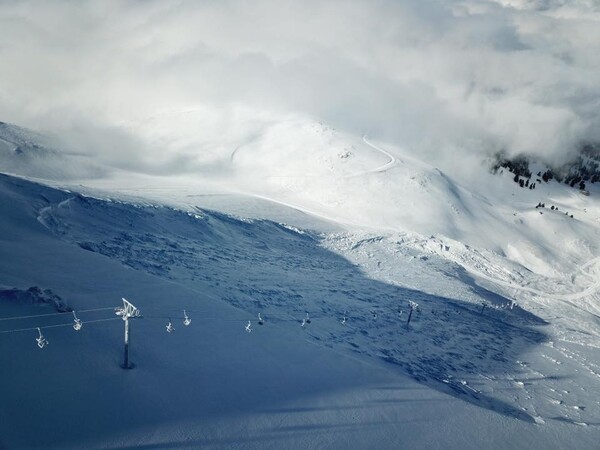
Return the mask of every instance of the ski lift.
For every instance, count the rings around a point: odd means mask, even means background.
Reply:
[[[166,326],[166,331],[169,333],[173,332],[175,329],[172,324],[171,320],[169,317],[169,321],[167,325]]]
[[[245,327],[245,331],[249,333],[252,331],[251,325],[251,321],[248,321],[248,323]]]
[[[184,310],[184,318],[183,322],[184,326],[189,326],[191,324],[191,320],[188,316],[186,312],[186,310]]]
[[[132,304],[124,298],[122,298],[123,303],[123,307],[119,307],[115,308],[115,314],[122,317],[124,321],[128,320],[129,318],[140,317],[140,311]]]
[[[260,312],[259,314],[258,312],[258,323],[259,325],[263,325],[264,323],[263,317],[262,319]]]
[[[82,327],[82,322],[76,315],[75,311],[73,311],[74,320],[73,329],[76,331],[80,331]]]
[[[40,349],[42,349],[47,345],[49,345],[49,341],[42,335],[40,328],[37,328],[37,329],[39,333],[39,337],[36,338],[37,344]]]

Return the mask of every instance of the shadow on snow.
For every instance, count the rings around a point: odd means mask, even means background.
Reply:
[[[537,328],[546,323],[538,317],[517,307],[513,309],[487,309],[481,314],[480,305],[441,297],[371,279],[358,267],[320,245],[320,236],[266,220],[243,220],[215,212],[199,211],[188,213],[162,206],[129,204],[116,201],[105,201],[52,189],[3,176],[1,182],[10,188],[13,184],[36,194],[34,205],[39,212],[39,221],[61,239],[90,252],[103,255],[139,271],[163,278],[192,289],[210,289],[226,302],[254,317],[260,312],[268,325],[297,330],[307,339],[318,346],[340,350],[403,372],[419,382],[481,407],[531,423],[531,416],[489,388],[490,383],[500,382],[511,385],[505,374],[519,372],[516,362],[521,354],[546,340],[546,335]],[[506,299],[475,284],[465,272],[459,276],[484,300],[497,304],[509,303]],[[409,299],[419,304],[410,324],[406,326]],[[308,311],[312,322],[302,330],[299,324]],[[369,408],[396,402],[391,399],[363,406]],[[299,433],[307,430],[289,428],[288,432]],[[294,408],[281,408],[281,412],[295,412]],[[159,448],[151,445],[142,448]]]

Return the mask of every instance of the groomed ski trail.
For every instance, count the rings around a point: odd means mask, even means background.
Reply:
[[[375,150],[383,154],[390,159],[388,162],[382,165],[372,169],[344,176],[344,178],[353,178],[366,175],[385,172],[397,165],[398,161],[396,157],[387,151],[380,147],[368,141],[367,134],[364,134],[362,138],[363,142],[370,147]]]

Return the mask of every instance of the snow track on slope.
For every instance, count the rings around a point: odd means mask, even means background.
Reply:
[[[566,301],[571,300],[577,300],[593,294],[600,290],[600,281],[593,283],[582,291],[574,293],[564,294],[549,293],[541,291],[541,290],[515,284],[489,276],[467,265],[461,263],[456,259],[454,260],[472,274],[502,286],[512,289],[516,289],[524,292],[528,292],[543,297]],[[587,262],[581,269],[596,264],[600,262],[600,256]]]
[[[316,211],[306,207],[274,198],[270,196],[246,191],[235,191],[237,194],[260,199],[284,206],[313,216],[320,219],[343,225],[364,228],[364,225],[339,219]],[[364,143],[376,151],[381,153],[390,159],[389,161],[382,165],[371,169],[344,176],[345,179],[385,172],[397,165],[398,161],[396,157],[384,149],[368,141],[366,134],[361,137]],[[242,146],[237,146],[230,156],[230,161],[233,162],[235,156]],[[399,231],[394,228],[382,228],[387,231]],[[293,178],[311,178],[306,176],[297,176]]]
[[[370,147],[378,152],[383,154],[390,159],[389,161],[382,165],[365,171],[361,171],[356,173],[344,176],[344,178],[353,178],[366,175],[385,172],[397,165],[398,161],[396,157],[382,148],[372,143],[367,140],[367,135],[365,134],[362,138],[363,142]]]
[[[381,166],[371,170],[364,172],[365,174],[370,173],[377,173],[384,172],[390,169],[398,164],[398,160],[392,154],[380,147],[372,143],[367,140],[367,136],[366,134],[361,138],[367,145],[376,150],[382,153],[390,159],[387,163]]]
[[[584,289],[578,292],[568,293],[553,293],[507,281],[499,279],[484,273],[471,265],[467,264],[456,255],[448,255],[447,258],[464,268],[469,273],[479,278],[506,288],[535,295],[541,299],[556,300],[561,301],[575,308],[600,319],[598,308],[592,301],[587,299],[596,294],[600,289],[600,279],[592,283]],[[595,268],[590,273],[597,273],[600,268],[600,257],[595,257],[580,266],[577,270],[589,276],[593,276],[583,270],[593,266]],[[586,299],[583,304],[577,304],[573,301]]]

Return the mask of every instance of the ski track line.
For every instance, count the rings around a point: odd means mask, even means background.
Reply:
[[[372,143],[367,140],[367,135],[365,134],[362,138],[363,142],[372,148],[382,153],[391,159],[385,164],[377,168],[365,172],[363,174],[384,172],[397,165],[398,163],[397,158],[387,151],[376,145]]]
[[[567,301],[572,300],[578,300],[594,293],[600,289],[600,281],[592,284],[582,291],[580,292],[569,294],[555,294],[543,292],[539,290],[519,285],[496,279],[481,272],[467,265],[461,264],[459,260],[453,259],[455,262],[463,267],[472,274],[489,281],[505,287],[531,293],[541,297]],[[586,267],[597,262],[600,258],[595,258],[584,265],[587,266]]]
[[[12,142],[2,138],[0,138],[0,142],[1,141],[13,147],[12,149],[13,153],[19,146],[16,144]]]
[[[385,172],[398,164],[398,161],[396,157],[384,149],[368,141],[366,133],[362,137],[362,141],[367,145],[373,149],[383,154],[390,159],[389,161],[383,165],[369,170],[359,172],[349,175],[344,176],[344,178],[350,178],[376,173],[380,173]],[[241,149],[242,145],[238,145],[233,151],[230,155],[230,163],[234,163],[234,159],[239,150]],[[303,178],[307,176],[303,175],[301,176],[294,176],[294,178]],[[286,177],[285,175],[280,177]]]
[[[238,151],[242,146],[243,145],[238,145],[233,151],[230,155],[230,163],[233,163],[234,161],[235,156]]]
[[[390,159],[389,161],[383,165],[369,170],[363,171],[348,175],[347,175],[342,178],[352,178],[372,174],[377,173],[381,173],[385,172],[398,164],[397,158],[390,153],[367,140],[367,135],[365,134],[362,138],[363,142],[370,147],[375,150],[383,154]]]
[[[233,191],[238,194],[257,198],[268,201],[288,207],[324,220],[343,225],[347,225],[364,228],[366,226],[348,221],[343,221],[338,218],[335,218],[298,205],[279,200],[268,196],[247,192]],[[376,173],[382,173],[397,165],[398,161],[395,156],[367,140],[367,134],[364,134],[362,139],[365,144],[388,157],[389,161],[383,165],[369,170],[345,176],[343,178],[349,178]],[[231,163],[241,146],[237,146],[230,156]],[[394,228],[385,228],[386,231],[399,232]],[[297,176],[296,178],[304,178],[307,176]]]

